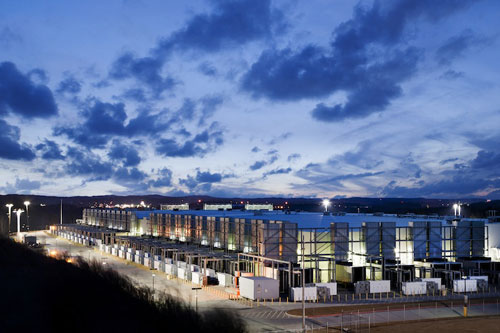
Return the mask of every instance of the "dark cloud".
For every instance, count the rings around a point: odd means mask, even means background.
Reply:
[[[31,147],[26,144],[19,142],[20,138],[20,130],[18,127],[9,125],[8,123],[1,119],[0,120],[0,158],[12,160],[20,160],[29,161],[33,160],[36,156]]]
[[[66,173],[71,176],[79,176],[88,177],[85,181],[98,181],[110,179],[113,175],[114,171],[113,164],[107,161],[103,161],[99,156],[90,152],[73,147],[68,147],[67,158],[69,158],[69,162],[66,166]]]
[[[139,183],[146,179],[147,175],[146,174],[135,167],[128,168],[124,167],[120,167],[115,170],[115,171],[113,175],[113,179],[117,181],[119,184],[122,183],[128,183],[130,182],[135,183]]]
[[[125,104],[121,103],[107,103],[96,100],[84,104],[83,109],[80,113],[83,123],[73,126],[59,126],[54,128],[54,135],[58,136],[65,135],[74,142],[89,148],[102,148],[114,136],[120,136],[132,138],[138,136],[155,136],[158,132],[167,130],[169,127],[168,122],[165,118],[165,113],[161,112],[156,114],[152,114],[147,110],[140,110],[139,114],[127,122],[128,118],[125,109]]]
[[[301,155],[297,153],[293,153],[295,154],[290,154],[287,158],[288,162],[292,162],[301,158]]]
[[[295,100],[325,97],[339,91],[347,91],[348,97],[347,103],[330,106],[321,103],[311,112],[314,118],[321,121],[340,121],[346,118],[363,117],[387,107],[393,99],[402,95],[401,83],[411,77],[415,72],[420,55],[419,51],[402,43],[408,23],[422,18],[431,21],[436,21],[470,4],[470,2],[454,0],[436,2],[431,0],[410,0],[391,2],[375,1],[371,8],[366,8],[361,5],[355,7],[352,19],[342,23],[335,29],[330,48],[324,49],[310,44],[299,50],[265,50],[241,80],[241,88],[256,98],[263,97],[274,100]]]
[[[123,92],[121,96],[122,97],[126,99],[133,100],[139,102],[146,102],[147,99],[144,90],[139,88],[131,88],[133,89],[128,89]]]
[[[119,140],[113,140],[112,145],[108,153],[109,158],[116,161],[123,161],[123,167],[133,167],[137,166],[141,161],[141,157],[140,159],[139,153],[133,146],[129,145],[122,144]]]
[[[12,62],[2,62],[0,65],[0,114],[13,113],[26,118],[43,118],[53,116],[58,113],[58,109],[51,91],[47,86],[34,83],[28,76],[21,73]]]
[[[209,171],[201,172],[200,173],[199,169],[194,177],[190,175],[183,179],[179,179],[179,184],[186,186],[192,192],[209,192],[212,188],[212,184],[221,182],[224,177],[219,173],[212,173]]]
[[[291,172],[293,170],[289,167],[287,168],[281,168],[269,171],[269,172],[264,173],[264,176],[272,175],[283,174],[287,174]]]
[[[257,161],[248,168],[253,171],[258,170],[262,168],[268,164],[267,161],[261,160],[263,161]]]
[[[466,75],[465,74],[464,72],[460,72],[453,70],[447,70],[439,77],[440,79],[451,80],[455,80],[461,78],[462,78]]]
[[[262,150],[258,147],[256,146],[254,146],[251,150],[251,152],[256,153]]]
[[[217,76],[217,70],[215,66],[208,62],[203,62],[198,66],[198,70],[203,74],[210,77],[214,77]]]
[[[460,34],[452,37],[447,40],[443,45],[439,47],[435,54],[436,59],[439,64],[444,65],[449,65],[458,58],[462,57],[465,52],[472,47],[478,45],[483,44],[488,42],[487,39],[479,37],[474,34],[472,30],[467,29]]]
[[[481,150],[477,154],[476,158],[471,161],[471,167],[475,169],[487,169],[492,170],[499,169],[500,167],[500,154],[495,152]],[[499,174],[500,176],[500,171]]]
[[[131,53],[125,53],[114,62],[109,77],[118,80],[133,78],[146,85],[158,96],[165,90],[172,88],[175,83],[172,78],[162,78],[162,69],[167,58],[172,52],[177,51],[216,52],[229,46],[238,46],[253,41],[272,37],[275,32],[282,31],[285,26],[282,13],[272,8],[270,0],[253,1],[249,0],[223,0],[212,2],[213,6],[212,12],[208,14],[199,14],[192,17],[183,28],[162,39],[153,49],[150,56],[141,58],[136,57]]]
[[[363,169],[370,170],[374,169],[378,167],[383,164],[383,160],[380,159],[380,154],[373,154],[373,152],[377,150],[374,149],[374,141],[370,140],[365,140],[360,142],[357,146],[355,150],[349,151],[343,154],[335,156],[329,159],[328,163],[333,165],[339,163],[352,165]]]
[[[193,138],[189,140],[184,140],[181,144],[174,139],[166,138],[161,139],[156,142],[156,152],[161,155],[169,157],[203,157],[209,152],[213,151],[223,143],[223,134],[217,123],[213,123],[209,128],[198,134]]]
[[[158,187],[170,187],[172,184],[172,171],[167,168],[163,168],[157,171],[157,178],[154,180],[150,180],[148,184],[149,184],[150,187],[160,188]]]
[[[21,36],[10,28],[6,26],[5,26],[0,29],[0,45],[4,48],[8,49],[9,48],[13,45],[19,43],[21,43],[23,40]]]
[[[59,93],[78,94],[81,90],[81,83],[75,78],[71,76],[60,82],[56,91]]]
[[[196,176],[196,180],[199,182],[204,183],[209,183],[220,182],[222,179],[222,175],[219,173],[210,173],[209,171],[203,172],[198,171]]]
[[[292,136],[292,133],[290,132],[286,132],[278,136],[272,138],[268,143],[270,145],[274,145],[287,139]]]
[[[41,158],[47,160],[63,160],[64,158],[58,144],[56,142],[46,139],[45,139],[43,143],[38,144],[35,148],[39,151],[41,152]]]
[[[203,125],[207,122],[205,121],[212,116],[220,105],[222,105],[223,101],[223,97],[216,95],[212,96],[208,96],[204,97],[200,100],[201,106],[201,114],[199,120],[199,125]]]
[[[449,159],[443,160],[438,163],[441,165],[445,165],[445,164],[453,162],[458,161],[458,158],[451,158]]]
[[[5,187],[0,187],[0,191],[5,193],[8,194],[28,194],[32,192],[34,190],[39,190],[41,187],[42,183],[39,181],[32,181],[28,179],[21,179],[16,177],[16,180],[14,184],[7,182]]]

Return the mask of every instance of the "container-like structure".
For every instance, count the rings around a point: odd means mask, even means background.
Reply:
[[[264,277],[239,277],[240,294],[241,296],[252,300],[268,300],[275,299],[279,298],[279,281],[277,280]]]

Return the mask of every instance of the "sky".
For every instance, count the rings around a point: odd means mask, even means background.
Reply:
[[[500,48],[499,1],[434,0],[366,1],[330,0],[206,0],[184,1],[120,0],[98,1],[29,1],[7,0],[0,2],[0,194],[20,193],[64,196],[118,194],[159,194],[175,196],[198,194],[226,197],[403,197],[500,199]]]

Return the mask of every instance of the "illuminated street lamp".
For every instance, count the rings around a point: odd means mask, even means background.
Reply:
[[[328,208],[330,204],[330,201],[328,199],[324,199],[322,202],[322,204],[325,208],[325,212],[328,212]]]
[[[21,214],[25,211],[22,209],[17,209],[12,212],[16,213],[17,217],[17,233],[19,237],[21,229],[21,224],[20,220]]]
[[[29,229],[29,209],[30,201],[24,201],[24,204],[26,208],[27,220],[26,218],[27,223],[26,226],[28,231]]]
[[[457,215],[458,204],[454,203],[456,204],[453,204],[454,214],[455,218]]]
[[[454,213],[455,217],[460,217],[461,215],[461,204],[460,202],[458,203],[453,204]]]
[[[10,232],[11,222],[11,216],[13,204],[6,204],[6,206],[8,209],[8,226],[7,230],[8,234]]]

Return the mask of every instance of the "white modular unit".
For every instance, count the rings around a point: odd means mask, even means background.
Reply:
[[[161,260],[154,260],[154,266],[153,268],[157,270],[161,270],[159,271],[163,270],[161,268],[161,264],[162,264]]]
[[[225,273],[221,273],[217,272],[217,276],[218,282],[220,286],[229,287],[232,285],[232,276],[229,274]]]
[[[106,245],[105,248],[105,252],[109,254],[111,254],[111,246],[110,245]]]
[[[121,258],[125,258],[125,256],[126,252],[124,250],[120,249],[118,252],[119,257]]]
[[[130,252],[127,252],[126,255],[126,259],[130,261],[134,261],[134,254]]]
[[[177,267],[181,268],[186,269],[187,265],[187,263],[182,261],[178,261],[176,262],[177,266]]]
[[[390,280],[381,280],[377,281],[369,281],[370,283],[369,292],[372,293],[381,293],[390,292]]]
[[[488,276],[470,276],[469,279],[472,280],[486,280],[484,281],[488,282]]]
[[[201,272],[192,272],[192,283],[196,284],[201,285],[203,281],[203,277]]]
[[[186,280],[187,278],[187,273],[186,268],[178,267],[177,270],[177,276],[178,278]]]
[[[453,283],[453,291],[456,292],[462,293],[475,292],[477,291],[477,280],[454,280]]]
[[[173,264],[173,259],[169,258],[165,258],[164,261],[165,259],[165,264]]]
[[[111,254],[115,256],[117,256],[117,249],[113,247],[111,250]]]
[[[177,275],[177,266],[172,264],[165,264],[165,273],[168,274],[173,275]]]
[[[103,252],[105,251],[105,245],[101,243],[100,245],[99,243],[99,250]]]
[[[316,301],[317,299],[317,287],[315,286],[313,287],[305,287],[304,290],[304,299],[307,301]],[[302,289],[303,288],[300,287],[296,288],[292,288],[292,291],[291,296],[293,301],[302,301]]]
[[[427,293],[427,282],[423,281],[421,282],[404,282],[402,285],[402,290],[403,294],[408,295],[423,295]]]
[[[279,281],[277,280],[264,277],[242,277],[239,279],[240,291],[240,296],[253,300],[275,299],[279,297]]]
[[[213,277],[213,278],[217,277],[216,275],[216,271],[212,269],[208,268],[207,268],[205,272],[205,275],[209,277]]]
[[[276,269],[272,267],[264,267],[264,276],[269,278],[278,279],[278,275],[279,275],[278,269]]]
[[[190,271],[193,272],[200,272],[200,267],[197,265],[192,264],[191,266],[190,264]]]
[[[433,283],[437,284],[439,290],[441,290],[442,289],[441,278],[422,278],[421,281],[426,282],[435,282]]]
[[[135,256],[134,257],[134,261],[139,264],[143,264],[143,252],[140,250],[136,250]]]
[[[318,287],[325,287],[329,288],[330,294],[332,296],[338,295],[337,294],[337,283],[335,282],[332,282],[328,283],[315,283],[315,286]]]
[[[151,266],[151,258],[149,257],[144,257],[143,261],[143,265],[150,268]]]

